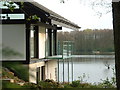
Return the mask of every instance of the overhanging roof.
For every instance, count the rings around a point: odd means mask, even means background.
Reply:
[[[120,0],[112,0],[112,2],[120,2]]]
[[[49,17],[52,21],[52,24],[62,25],[60,26],[66,27],[72,29],[79,29],[80,27],[76,24],[67,19],[56,13],[51,10],[50,10],[37,2],[33,0],[10,0],[12,1],[16,1],[14,2],[18,1],[22,2],[20,1],[27,2],[28,2],[40,9],[41,9],[47,13],[49,13],[48,19]]]

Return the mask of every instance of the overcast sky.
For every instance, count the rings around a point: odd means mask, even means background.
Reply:
[[[36,1],[43,5],[44,6],[57,13],[68,19],[73,22],[77,24],[81,27],[81,30],[89,28],[90,29],[110,29],[114,28],[112,26],[112,12],[111,12],[107,14],[103,14],[102,17],[97,16],[96,12],[91,8],[89,4],[82,2],[81,4],[81,1],[86,1],[84,0],[65,0],[67,1],[63,4],[64,3],[60,3],[60,0],[34,0]],[[103,11],[105,11],[104,9],[103,7]],[[101,10],[101,7],[100,8]]]

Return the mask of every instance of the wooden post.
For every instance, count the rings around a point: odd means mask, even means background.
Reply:
[[[69,79],[69,59],[67,59],[68,61],[68,84],[70,80]]]
[[[54,43],[53,41],[54,49],[54,53],[52,54],[57,55],[57,30],[53,30],[53,37],[54,41],[53,39]]]
[[[65,61],[63,57],[63,84],[65,80],[64,79],[64,65]]]
[[[48,39],[49,43],[49,55],[52,56],[52,29],[48,29],[48,37],[49,41]]]
[[[71,68],[72,68],[71,72],[72,76],[72,82],[73,80],[73,72],[74,74],[73,69],[73,61],[71,56]]]
[[[73,77],[74,77],[74,73],[73,62],[72,55],[71,58],[71,62],[72,72],[72,82],[74,78]],[[71,49],[71,55],[75,54],[73,52],[73,43],[71,41],[71,46],[72,44]]]
[[[27,22],[26,25],[26,63],[29,64],[30,60],[30,22]]]
[[[37,58],[39,57],[39,39],[38,35],[39,37],[38,33],[39,35],[38,31],[39,27],[38,26],[34,26],[34,31],[35,29],[34,36],[34,55],[35,53],[34,57]]]
[[[114,39],[115,53],[115,61],[116,75],[117,89],[118,90],[120,90],[120,2],[114,2],[112,3],[113,11],[113,23],[114,35]]]
[[[67,54],[68,60],[67,58],[68,62],[68,84],[69,82],[69,49],[70,51],[69,47],[70,43],[68,41],[67,43]]]
[[[60,68],[59,63],[59,58],[58,60],[58,80],[57,80],[59,83],[59,66]]]

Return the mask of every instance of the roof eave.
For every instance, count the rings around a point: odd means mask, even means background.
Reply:
[[[76,24],[72,22],[67,19],[56,13],[51,10],[50,10],[42,5],[33,0],[22,0],[24,2],[28,2],[32,4],[40,9],[41,9],[47,13],[48,13],[51,15],[47,17],[51,19],[51,20],[55,20],[56,21],[70,26],[71,27],[78,29],[82,28],[80,27]],[[10,0],[11,1],[17,2],[16,1],[16,0]],[[19,2],[21,2],[21,0],[17,0]]]

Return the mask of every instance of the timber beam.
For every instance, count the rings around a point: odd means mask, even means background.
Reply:
[[[2,14],[25,14],[19,9],[14,9],[13,12],[9,9],[0,9],[2,12]]]

